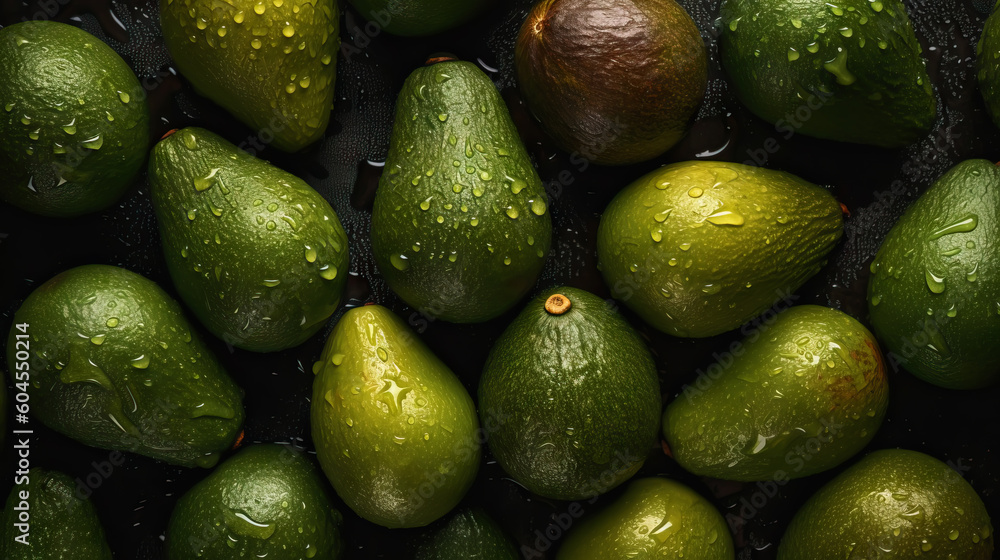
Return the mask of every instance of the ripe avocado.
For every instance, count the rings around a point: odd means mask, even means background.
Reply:
[[[64,560],[75,559],[98,560],[112,560],[112,555],[96,510],[90,501],[77,496],[76,484],[67,474],[32,467],[25,476],[20,477],[9,495],[0,521],[3,525],[0,529],[0,556],[5,560]],[[23,533],[14,524],[24,523],[23,513],[28,515],[28,531]]]
[[[933,560],[990,560],[995,545],[988,511],[972,486],[948,465],[923,453],[901,449],[885,449],[869,454],[821,488],[796,514],[786,530],[778,549],[777,560],[838,560],[859,558],[900,559],[917,557]]]
[[[606,509],[584,519],[579,526],[573,529],[557,555],[557,560],[601,560],[624,558],[632,560],[651,560],[669,557],[702,560],[733,560],[735,552],[728,528],[721,514],[705,498],[679,482],[662,478],[644,478],[632,482],[621,497]]]
[[[294,152],[322,138],[327,126],[332,108],[339,40],[339,12],[337,2],[330,0],[231,0],[219,3],[208,0],[164,0],[159,3],[163,39],[181,74],[189,80],[197,92],[218,104],[256,132],[262,139],[271,138],[274,146],[284,151]]]
[[[888,234],[870,267],[868,299],[871,322],[877,336],[892,353],[891,357],[919,378],[942,387],[964,389],[984,387],[1000,378],[1000,359],[994,347],[1000,334],[1000,225],[1000,169],[990,161],[977,159],[960,163],[943,175],[915,201]]]
[[[480,508],[461,510],[456,513],[418,548],[415,560],[518,560],[519,556],[513,544],[493,519]]]
[[[503,333],[490,352],[479,385],[479,406],[484,426],[492,418],[500,420],[488,443],[501,466],[516,480],[532,492],[548,498],[571,500],[590,498],[614,488],[637,473],[656,441],[661,402],[657,370],[644,342],[620,314],[599,297],[579,289],[565,287],[548,290],[532,300]]]
[[[244,415],[241,391],[190,327],[178,304],[152,281],[125,269],[103,265],[87,265],[65,271],[35,289],[16,312],[7,347],[8,369],[15,372],[18,324],[30,324],[31,382],[28,387],[32,415],[46,426],[90,446],[134,452],[177,465],[211,467],[239,435]]]
[[[0,184],[0,199],[33,213],[49,216],[75,216],[103,209],[117,201],[138,175],[146,158],[149,139],[149,117],[144,91],[130,67],[107,45],[89,33],[70,25],[49,21],[26,21],[0,29],[0,167],[4,177]]]
[[[662,167],[634,181],[612,200],[600,220],[597,249],[600,269],[615,298],[619,299],[655,328],[674,336],[708,337],[737,328],[798,288],[825,264],[825,258],[842,235],[842,212],[838,203],[826,190],[787,173],[732,163],[703,161],[678,163]]]
[[[821,138],[893,148],[911,144],[929,131],[936,118],[937,104],[914,31],[902,0],[842,0],[832,3],[825,0],[724,0],[720,9],[720,58],[739,99],[755,114],[778,127]],[[804,111],[809,111],[809,118],[799,116],[794,130],[787,119]]]
[[[871,441],[885,416],[888,402],[888,384],[883,360],[874,337],[861,323],[838,310],[807,304],[780,313],[770,324],[765,323],[719,363],[721,373],[713,379],[706,374],[707,390],[689,386],[667,407],[663,417],[663,432],[674,458],[686,469],[696,474],[729,480],[750,481],[799,478],[832,468],[853,456]]]
[[[439,33],[459,26],[472,19],[494,3],[494,0],[471,0],[453,1],[431,0],[350,0],[351,4],[367,19],[378,24],[377,28],[388,33],[401,36],[424,36]]]
[[[408,77],[399,96],[389,152],[375,197],[371,228],[372,249],[377,265],[390,288],[410,305],[436,318],[463,323],[486,321],[509,309],[531,290],[548,254],[552,230],[545,191],[495,86],[483,72],[469,62],[449,61],[419,68]]]
[[[580,154],[597,163],[611,165],[629,164],[654,158],[671,148],[683,137],[702,99],[707,85],[707,53],[698,29],[684,8],[673,0],[544,0],[536,4],[521,27],[516,46],[515,60],[520,89],[529,108],[563,150]]]
[[[347,236],[330,204],[301,179],[250,155],[205,129],[190,127],[170,135],[155,146],[150,161],[150,190],[160,228],[161,238],[169,272],[182,299],[212,333],[235,346],[261,353],[298,346],[318,331],[338,307],[346,282],[349,262]]]
[[[347,310],[330,334],[320,359],[313,367],[314,380],[311,410],[312,434],[321,466],[340,497],[355,513],[374,523],[391,528],[425,526],[446,514],[461,500],[475,478],[480,461],[479,428],[473,401],[457,377],[411,332],[407,325],[387,308],[375,304]]]
[[[266,558],[270,560],[300,560],[306,558],[321,560],[338,560],[345,545],[341,534],[342,516],[328,495],[322,475],[302,450],[287,445],[261,444],[247,447],[226,461],[181,497],[172,514],[167,532],[166,547],[168,560],[229,560],[235,558]]]

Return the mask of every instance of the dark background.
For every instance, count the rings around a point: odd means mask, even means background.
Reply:
[[[978,157],[1000,159],[1000,134],[987,115],[975,84],[974,47],[992,0],[914,0],[907,2],[940,102],[935,130],[920,142],[901,150],[884,150],[795,136],[787,140],[736,102],[719,67],[713,28],[718,0],[681,0],[700,28],[710,55],[710,87],[690,136],[658,160],[623,168],[579,167],[555,149],[526,112],[518,96],[512,66],[514,36],[530,5],[530,0],[501,0],[495,8],[460,29],[431,38],[409,39],[367,34],[357,13],[344,5],[341,48],[334,113],[325,141],[293,156],[267,148],[257,154],[308,181],[332,203],[351,240],[351,271],[346,302],[352,307],[371,300],[390,306],[407,320],[414,311],[399,302],[381,280],[370,255],[369,217],[380,168],[367,163],[385,160],[394,100],[404,78],[430,54],[444,50],[480,64],[501,89],[544,182],[567,172],[572,181],[550,202],[554,224],[553,249],[537,289],[566,284],[610,297],[595,267],[595,236],[600,213],[615,192],[662,163],[700,158],[742,162],[751,159],[829,187],[850,212],[844,238],[825,269],[799,291],[800,302],[833,306],[867,322],[865,295],[869,263],[886,233],[906,207],[937,177],[960,160]],[[106,211],[74,219],[42,219],[0,204],[0,333],[6,333],[18,304],[37,286],[62,270],[91,262],[118,265],[150,277],[176,297],[165,268],[144,176],[119,204]],[[167,130],[195,124],[209,128],[238,145],[255,134],[194,92],[175,72],[160,38],[156,0],[30,0],[0,0],[0,24],[8,25],[26,18],[48,18],[79,25],[107,42],[128,61],[147,88],[153,117],[151,144]],[[920,382],[904,371],[892,371],[888,418],[869,448],[903,447],[923,451],[953,465],[980,493],[994,519],[1000,519],[999,388],[970,392],[949,391]],[[294,442],[311,450],[308,421],[312,378],[309,372],[334,321],[298,349],[264,355],[232,350],[202,330],[201,334],[246,393],[246,442]],[[160,559],[164,531],[175,500],[209,471],[174,467],[129,454],[92,493],[117,559]],[[508,478],[486,451],[478,481],[464,502],[484,506],[519,543],[534,546],[537,535],[570,505],[533,496]],[[785,526],[799,505],[842,468],[788,483],[734,534],[739,559],[772,559]],[[432,321],[421,336],[475,394],[479,373],[491,344],[518,309],[498,319],[471,327]],[[674,339],[648,329],[626,310],[626,315],[648,339],[658,364],[666,402],[738,334],[699,340]],[[34,423],[32,464],[85,478],[110,452],[86,447]],[[345,518],[348,558],[405,558],[423,529],[389,531],[359,519],[338,501]],[[681,471],[672,460],[657,450],[639,474],[677,477],[713,501],[723,513],[736,514],[758,489],[755,485],[704,480]],[[14,458],[9,437],[0,464],[0,495],[6,496],[13,482]],[[590,514],[620,495],[619,489],[582,508]],[[763,143],[774,136],[779,148],[764,161]],[[891,194],[890,183],[903,180],[904,194]],[[538,557],[553,558],[560,538],[552,548]]]

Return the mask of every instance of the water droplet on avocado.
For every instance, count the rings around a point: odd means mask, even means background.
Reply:
[[[269,538],[274,534],[276,526],[275,524],[256,521],[246,514],[241,512],[226,509],[224,512],[225,524],[232,532],[243,537],[265,540]]]
[[[789,61],[793,61],[797,60],[800,56],[799,52],[795,49],[790,47],[787,53],[787,57]]]
[[[945,291],[945,282],[944,278],[938,276],[929,269],[925,269],[925,278],[927,286],[932,293],[938,294]]]
[[[407,256],[394,254],[390,257],[390,261],[394,268],[401,271],[405,271],[409,268],[409,264]]]
[[[130,95],[126,92],[118,91],[118,95],[121,101],[122,102],[126,104],[130,102]]]
[[[535,199],[530,201],[529,200],[531,212],[536,215],[541,216],[545,214],[547,207],[545,201],[541,199]]]
[[[840,48],[838,53],[834,59],[824,63],[823,68],[835,76],[838,84],[846,86],[852,84],[856,81],[856,77],[848,70],[847,63],[847,52]]]
[[[144,354],[134,359],[131,362],[132,367],[139,369],[147,369],[150,363],[150,358]]]
[[[116,317],[110,317],[106,322],[106,326],[112,328],[113,328],[117,327],[119,323],[119,319]]]
[[[103,139],[101,135],[96,135],[82,142],[82,146],[89,149],[96,150],[100,149],[103,145]]]
[[[90,337],[90,341],[95,345],[99,345],[98,346],[103,344],[106,338],[106,334],[99,334],[94,336]]]
[[[326,265],[320,268],[320,276],[327,280],[331,280],[335,279],[338,273],[337,267],[333,265]]]
[[[937,239],[946,235],[957,233],[973,231],[978,226],[978,218],[975,214],[970,214],[965,217],[934,232],[931,235],[928,239],[931,240]]]
[[[516,208],[512,206],[508,206],[505,213],[508,217],[512,219],[516,219],[519,215],[517,208]]]
[[[694,187],[690,189],[689,188],[688,195],[693,198],[697,198],[702,196],[704,191],[699,187]]]
[[[719,211],[707,217],[706,220],[716,225],[721,225],[740,226],[744,224],[744,219],[742,215],[729,211]]]

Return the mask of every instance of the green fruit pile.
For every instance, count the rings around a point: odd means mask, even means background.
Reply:
[[[692,156],[709,113],[708,84],[726,88],[752,128],[764,122],[790,142],[894,162],[890,149],[916,150],[945,115],[906,5],[898,0],[722,0],[713,29],[675,0],[543,0],[523,11],[485,1],[332,0],[162,0],[158,6],[164,53],[176,64],[182,127],[155,131],[162,101],[147,99],[149,69],[84,29],[43,20],[0,26],[0,198],[11,221],[35,236],[64,227],[96,248],[82,254],[0,252],[0,270],[29,279],[3,295],[10,321],[0,396],[0,428],[16,423],[0,554],[5,559],[112,559],[133,554],[120,540],[130,516],[97,491],[150,499],[134,478],[179,485],[157,500],[156,548],[168,560],[259,558],[285,560],[383,557],[384,540],[417,559],[513,558],[736,560],[763,550],[780,560],[889,559],[986,560],[994,554],[990,465],[965,467],[939,445],[886,435],[901,397],[936,413],[939,402],[925,395],[996,390],[1000,362],[991,345],[1000,334],[1000,167],[966,149],[900,206],[881,232],[838,200],[866,200],[842,181],[801,165],[770,169],[734,162],[726,146]],[[382,116],[392,133],[364,135],[364,151],[339,136],[348,121],[335,93],[353,89],[365,115],[385,97],[356,73],[359,42],[383,34],[406,78],[393,82]],[[460,30],[515,10],[503,70],[437,53],[420,64],[405,51],[429,45],[463,47]],[[87,226],[114,219],[115,205],[137,209],[157,229],[139,242],[143,265],[101,251],[108,232]],[[1000,125],[1000,10],[985,20],[976,63],[985,111]],[[385,157],[373,189],[323,183],[325,169],[365,152]],[[871,253],[855,284],[864,296],[816,287],[861,252]],[[754,516],[779,501],[781,538],[760,547]],[[603,192],[589,192],[548,162],[566,161],[602,176]],[[58,458],[58,471],[36,466],[30,447],[83,449]],[[274,149],[249,154],[238,141],[247,129]],[[291,399],[269,391],[265,370],[287,386]],[[111,453],[87,475],[89,450]],[[210,111],[189,119],[192,104]],[[976,414],[955,406],[940,414]]]

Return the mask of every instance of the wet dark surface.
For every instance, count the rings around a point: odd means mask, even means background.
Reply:
[[[753,117],[733,99],[718,64],[712,28],[718,1],[682,0],[704,35],[711,59],[709,91],[690,136],[659,160],[624,168],[583,167],[552,147],[519,101],[512,69],[513,39],[530,1],[504,2],[461,30],[417,41],[364,32],[364,22],[349,8],[344,16],[341,49],[333,120],[324,142],[292,156],[262,146],[254,133],[196,94],[175,74],[160,38],[155,0],[59,0],[0,0],[0,23],[7,25],[25,18],[50,18],[79,25],[106,41],[130,63],[147,90],[153,117],[151,142],[169,129],[199,124],[304,178],[330,200],[350,235],[352,260],[347,305],[373,301],[388,305],[421,331],[421,337],[459,376],[474,396],[486,352],[516,311],[474,328],[424,320],[394,297],[381,280],[370,255],[369,217],[380,170],[375,164],[386,156],[395,95],[405,76],[432,52],[447,51],[480,64],[500,87],[544,182],[557,181],[550,206],[554,222],[553,250],[537,289],[566,283],[610,297],[595,267],[595,237],[600,212],[618,189],[662,163],[702,158],[763,164],[829,187],[850,212],[845,235],[826,268],[798,292],[799,302],[833,306],[867,322],[865,295],[868,263],[899,214],[938,176],[960,160],[976,157],[1000,160],[1000,132],[991,124],[975,86],[974,47],[991,1],[919,0],[907,2],[941,104],[935,130],[914,146],[892,151],[778,134],[772,126]],[[166,272],[144,177],[115,208],[89,216],[60,220],[37,217],[0,205],[0,332],[7,333],[13,311],[35,287],[62,270],[91,262],[119,265],[148,276],[176,296]],[[869,448],[902,447],[923,451],[953,465],[979,491],[994,519],[1000,519],[999,388],[970,392],[947,391],[922,383],[903,371],[893,371],[888,419]],[[246,441],[295,441],[311,450],[308,420],[312,365],[333,322],[325,330],[297,349],[266,355],[231,350],[202,330],[203,337],[246,391]],[[91,491],[117,559],[160,559],[162,538],[174,501],[208,471],[172,467],[131,454]],[[714,501],[722,512],[746,519],[734,534],[739,559],[773,559],[784,527],[800,504],[842,468],[789,483],[764,500],[758,485],[703,480],[686,473],[659,450],[654,452],[640,474],[675,476]],[[545,550],[538,538],[570,505],[533,496],[508,479],[487,453],[477,482],[465,502],[484,506],[521,545],[538,548],[538,558],[553,558],[561,537]],[[652,331],[625,310],[630,320],[646,335],[659,364],[665,401],[739,335],[731,334],[703,340],[677,340]],[[84,481],[110,453],[81,445],[34,423],[32,465],[59,469]],[[385,530],[358,519],[342,503],[350,558],[406,558],[419,530]],[[6,495],[13,481],[14,459],[9,438],[0,463],[0,494]],[[613,500],[619,490],[582,507],[588,514]],[[773,136],[779,147],[768,154],[762,147]],[[898,179],[902,189],[889,188]]]

